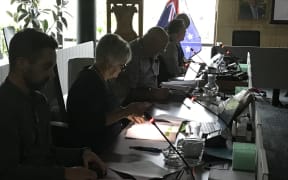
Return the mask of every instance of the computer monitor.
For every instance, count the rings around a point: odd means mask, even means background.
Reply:
[[[252,87],[259,88],[273,89],[272,104],[276,106],[281,104],[279,98],[280,89],[288,90],[288,84],[285,77],[288,77],[288,48],[259,48],[255,47],[250,49],[249,54],[250,52],[251,74]]]
[[[232,62],[233,59],[239,63],[247,63],[247,52],[251,51],[249,50],[256,48],[252,46],[214,46],[212,49],[211,56],[212,58],[215,54],[220,53],[221,53],[225,55],[224,58],[224,60],[226,60],[230,58]]]
[[[7,49],[7,50],[9,49],[9,45],[11,40],[15,34],[15,28],[11,26],[7,26],[9,27],[4,27],[3,29],[3,33]]]

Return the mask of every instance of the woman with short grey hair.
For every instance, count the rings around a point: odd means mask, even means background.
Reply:
[[[67,102],[67,109],[70,126],[73,132],[77,134],[78,139],[75,140],[75,145],[92,147],[93,150],[98,153],[102,153],[105,149],[119,133],[122,128],[122,119],[124,118],[136,123],[140,123],[144,122],[143,115],[144,111],[151,105],[145,102],[133,103],[130,104],[126,107],[121,107],[107,83],[108,80],[118,77],[119,73],[125,69],[126,65],[131,60],[131,50],[129,44],[118,35],[114,34],[108,34],[101,38],[96,48],[96,62],[91,66],[85,69],[81,72],[69,91]]]
[[[132,54],[131,53],[130,45],[124,40],[119,36],[115,34],[108,34],[110,35],[105,35],[99,42],[96,48],[96,62],[95,66],[98,66],[100,70],[104,71],[107,70],[112,69],[114,68],[110,66],[113,66],[122,65],[122,70],[128,62],[130,62]]]

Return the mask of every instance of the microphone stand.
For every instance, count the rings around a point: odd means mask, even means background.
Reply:
[[[193,61],[192,57],[196,55],[202,62],[203,63],[204,63],[206,67],[208,65],[206,63],[198,54],[200,51],[197,53],[195,52],[193,48],[190,48],[190,50],[193,54],[188,58],[189,60],[189,61],[193,62]],[[191,59],[191,60],[190,61],[190,59]],[[195,62],[195,61],[194,60],[194,62]],[[199,63],[199,62],[198,61],[198,63]]]
[[[144,115],[147,120],[149,120],[150,123],[153,124],[160,133],[168,143],[177,154],[183,162],[186,167],[186,169],[187,167],[190,175],[191,173],[192,180],[196,180],[195,179],[192,172],[190,165],[188,163],[184,158],[174,146],[171,142],[166,136],[160,129],[156,123],[155,124],[155,120],[149,113],[145,112],[144,111]]]

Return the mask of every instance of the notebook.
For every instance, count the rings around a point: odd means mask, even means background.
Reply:
[[[243,90],[238,93],[225,101],[224,103],[219,105],[218,110],[219,114],[218,115],[218,119],[213,122],[205,122],[201,123],[201,129],[202,133],[206,134],[210,134],[219,131],[226,129],[227,127],[231,127],[233,119],[234,119],[242,113],[244,109],[248,106],[253,99],[252,94],[250,94],[248,90]]]
[[[153,140],[162,141],[166,141],[163,136],[159,133],[159,131],[153,124],[148,121],[147,122],[140,124],[134,124],[130,126],[127,130],[125,137],[125,138],[140,139]],[[185,119],[183,119],[171,116],[165,115],[160,115],[153,117],[155,118],[155,122],[160,130],[162,131],[169,140],[170,141],[174,143],[176,140],[179,129]]]

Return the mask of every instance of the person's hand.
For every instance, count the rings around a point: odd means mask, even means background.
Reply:
[[[72,167],[70,168],[65,168],[65,179],[68,180],[94,180],[98,179],[96,172],[93,171],[83,167]]]
[[[88,169],[90,168],[90,169],[92,168],[97,171],[98,174],[99,172],[98,176],[102,175],[106,175],[107,173],[107,168],[104,162],[93,152],[89,149],[85,149],[82,156],[83,158],[84,167]],[[89,167],[92,166],[94,167]]]
[[[142,116],[131,114],[132,115],[128,115],[127,118],[128,119],[133,122],[139,124],[144,123],[145,122],[145,118]]]
[[[131,121],[137,123],[143,123],[145,122],[145,118],[143,116],[144,112],[147,111],[148,108],[151,107],[152,104],[147,102],[134,102],[136,103],[131,103],[126,107],[126,111],[127,109],[128,114],[127,118]]]

